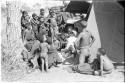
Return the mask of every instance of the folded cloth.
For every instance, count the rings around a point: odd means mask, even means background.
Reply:
[[[80,64],[73,67],[73,70],[79,73],[84,74],[93,74],[93,70],[90,64],[86,63],[82,64]]]

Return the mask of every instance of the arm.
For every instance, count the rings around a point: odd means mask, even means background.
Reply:
[[[103,76],[103,58],[104,57],[100,56],[100,67],[101,71],[100,69],[100,75]]]
[[[23,30],[24,28],[26,23],[24,17],[21,18],[21,24]]]
[[[91,36],[90,47],[91,47],[95,40],[95,38],[90,32]]]
[[[82,33],[80,33],[74,44],[77,49],[78,45],[78,44],[82,36]]]

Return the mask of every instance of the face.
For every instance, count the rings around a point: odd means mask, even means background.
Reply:
[[[39,14],[44,15],[45,14],[44,10],[39,12],[41,13]]]
[[[38,19],[38,16],[36,15],[32,18],[37,19]]]
[[[52,17],[56,18],[56,14],[55,13],[51,13],[51,15]]]
[[[26,11],[24,14],[24,16],[25,18],[28,14]]]
[[[25,18],[26,20],[30,20],[30,16],[28,15],[26,15]]]
[[[68,31],[71,32],[72,32],[72,27],[69,27]]]

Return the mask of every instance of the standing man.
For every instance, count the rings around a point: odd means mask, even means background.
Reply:
[[[27,11],[23,11],[22,13],[21,22],[21,31],[22,29],[21,33],[22,37],[22,41],[24,41],[24,34],[26,29],[30,29],[31,28],[30,17],[31,16],[29,16]]]
[[[95,39],[92,34],[88,31],[86,30],[87,22],[85,21],[82,23],[84,24],[83,31],[79,34],[77,39],[75,43],[76,48],[80,50],[79,63],[80,64],[84,64],[85,62],[85,57],[88,57],[90,54],[90,50],[89,49],[95,40]]]
[[[37,14],[35,13],[33,13],[32,16],[31,22],[33,33],[34,31],[35,37],[38,33],[38,27],[39,23]]]
[[[56,20],[56,15],[54,11],[52,9],[50,12],[50,24],[52,31],[51,29],[52,33],[52,39],[56,39],[55,38],[59,32],[58,33],[58,28]]]

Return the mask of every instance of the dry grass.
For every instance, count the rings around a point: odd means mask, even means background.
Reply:
[[[5,45],[7,44],[2,44],[1,47],[1,68],[2,80],[5,81],[12,81],[16,80],[20,78],[24,75],[25,75],[25,70],[26,72],[25,68],[26,66],[24,62],[21,58],[21,54],[18,53],[20,53],[19,50],[19,46],[18,48],[16,47],[12,49],[13,48],[7,48]]]

